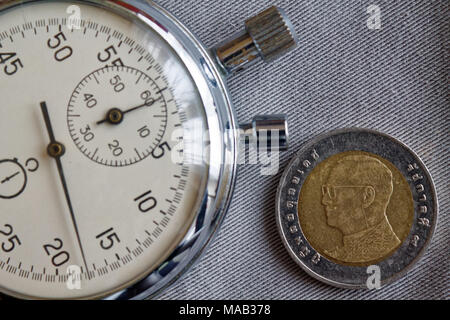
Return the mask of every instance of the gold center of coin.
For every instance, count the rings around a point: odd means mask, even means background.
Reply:
[[[385,259],[395,252],[408,235],[412,226],[414,215],[414,207],[412,195],[408,183],[402,174],[392,163],[381,157],[370,153],[358,151],[351,151],[337,154],[321,162],[308,176],[300,192],[298,210],[300,225],[309,243],[323,256],[339,264],[357,266],[367,266]]]

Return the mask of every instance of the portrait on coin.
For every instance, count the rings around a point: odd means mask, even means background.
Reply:
[[[322,186],[322,204],[325,208],[327,225],[337,229],[343,234],[343,245],[328,253],[331,257],[347,262],[363,262],[376,259],[389,253],[399,245],[400,241],[389,222],[386,214],[386,210],[393,192],[393,179],[391,170],[377,159],[366,155],[352,155],[343,158],[337,162],[335,166],[331,168],[326,184]]]
[[[368,266],[383,260],[392,255],[404,242],[410,232],[413,223],[414,213],[414,204],[411,191],[406,179],[398,168],[394,164],[377,154],[355,150],[342,152],[323,158],[307,176],[299,194],[298,203],[298,212],[300,227],[310,245],[321,255],[332,261],[345,265],[360,266]]]

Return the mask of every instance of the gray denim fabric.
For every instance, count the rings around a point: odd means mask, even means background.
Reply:
[[[287,113],[290,121],[291,149],[281,157],[280,172],[275,176],[261,176],[259,165],[241,165],[232,205],[221,230],[207,252],[189,273],[161,295],[160,299],[449,299],[450,209],[449,167],[450,163],[450,69],[450,13],[449,1],[313,0],[225,0],[157,0],[160,4],[177,16],[209,47],[241,29],[243,20],[271,4],[284,8],[292,20],[300,38],[298,49],[271,65],[260,64],[231,78],[229,85],[240,122],[250,120],[254,114]],[[321,283],[310,277],[290,258],[279,237],[274,216],[275,193],[282,171],[294,152],[316,135],[333,129],[352,126],[365,127],[385,132],[404,142],[417,153],[428,167],[435,181],[440,205],[439,221],[433,241],[421,261],[402,279],[379,290],[372,291],[339,289]],[[381,8],[382,30],[370,30],[367,26],[367,8],[374,3]]]

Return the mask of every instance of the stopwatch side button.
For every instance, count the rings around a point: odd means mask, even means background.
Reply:
[[[293,25],[283,10],[273,6],[253,17],[249,19],[245,22],[245,30],[232,37],[226,41],[212,49],[212,53],[215,57],[224,74],[228,76],[241,70],[253,64],[261,58],[266,62],[270,62],[291,50],[295,48],[298,42],[298,38],[295,32]]]

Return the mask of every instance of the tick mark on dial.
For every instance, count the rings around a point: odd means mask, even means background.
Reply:
[[[136,147],[135,149],[134,149],[140,160],[142,160],[142,157]]]
[[[95,80],[97,83],[97,84],[101,84],[100,83],[98,79],[94,73],[93,76]]]
[[[93,155],[92,154],[92,158],[94,158],[99,150],[99,148],[96,148],[96,149]]]
[[[137,85],[141,79],[143,75],[142,72],[136,82]]]

